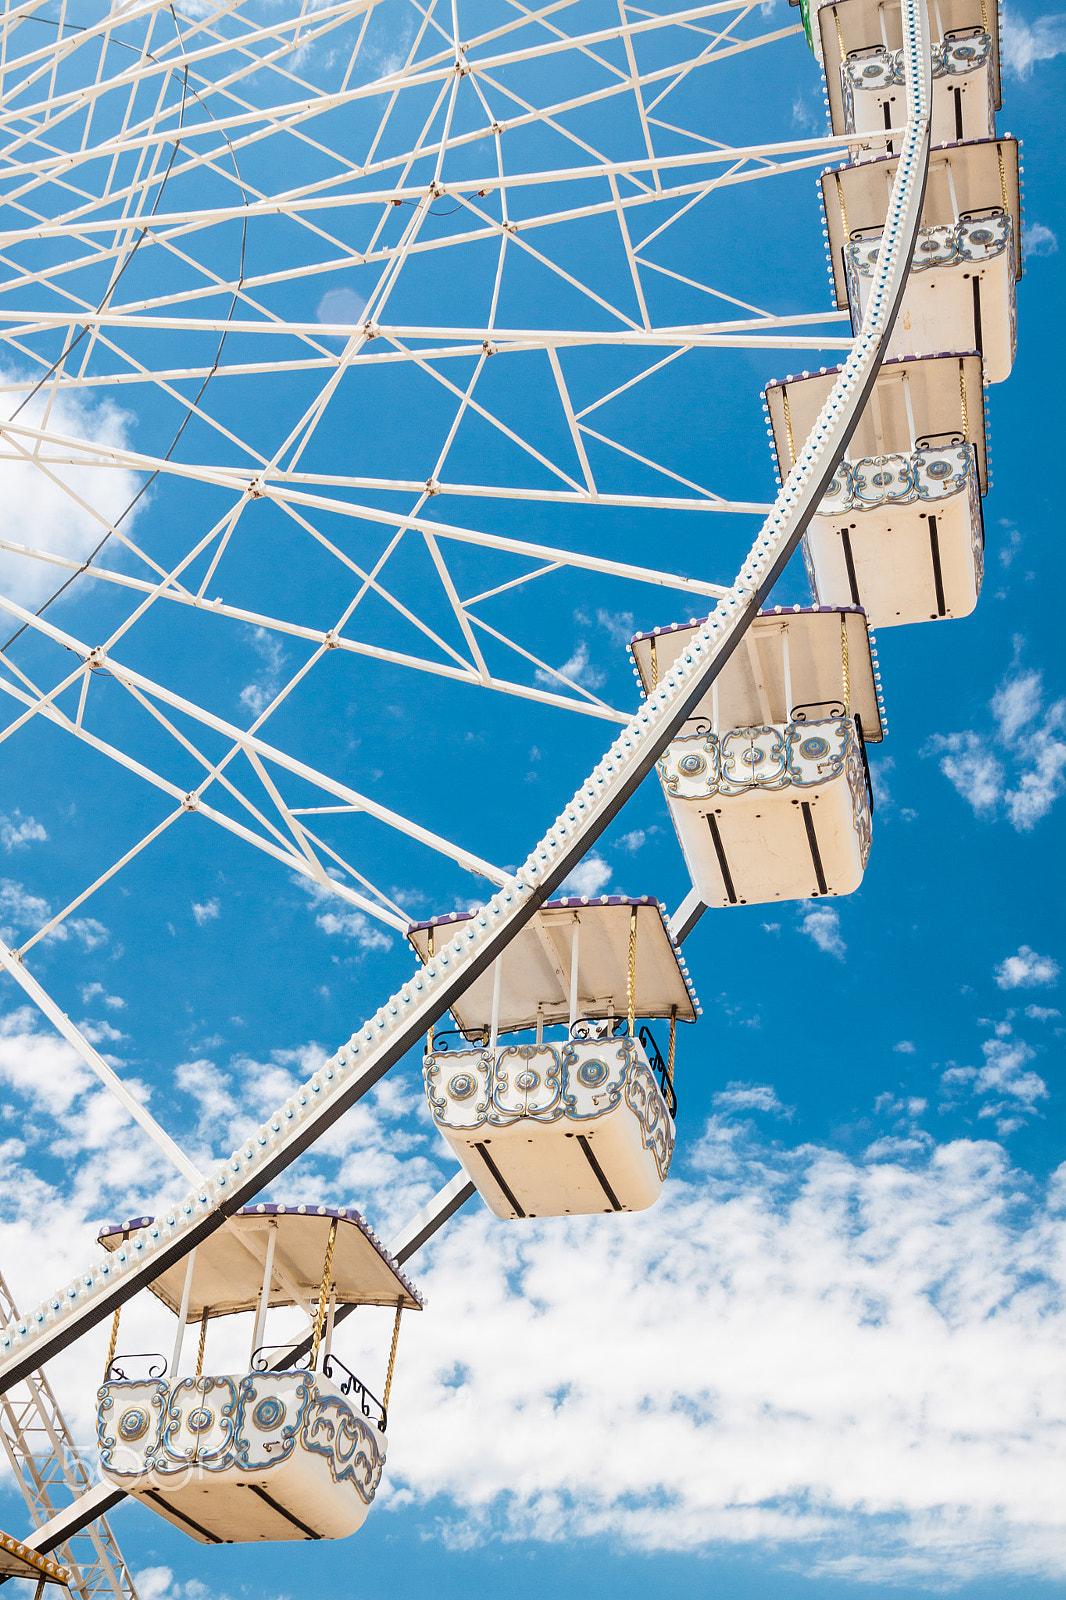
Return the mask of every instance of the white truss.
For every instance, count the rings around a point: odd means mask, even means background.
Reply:
[[[796,546],[836,467],[872,387],[904,288],[919,224],[929,150],[930,50],[923,0],[903,0],[907,121],[866,319],[828,400],[738,573],[684,656],[630,721],[518,871],[507,876],[473,918],[217,1170],[105,1262],[86,1270],[0,1334],[0,1372],[10,1385],[97,1322],[220,1225],[224,1217],[261,1190],[405,1055],[469,982],[486,969],[592,844],[641,782],[736,646]],[[83,739],[87,685],[92,672],[112,671],[120,689],[162,718],[176,739],[185,738],[157,707],[164,706],[230,740],[224,761],[203,756],[184,740],[215,781],[229,760],[242,753],[267,786],[266,762],[328,790],[332,780],[258,737],[258,726],[242,731],[114,657],[115,648],[147,611],[147,600],[92,651],[59,628],[6,601],[5,608],[33,631],[35,644],[62,647],[79,659],[42,691],[14,664],[8,692],[24,704],[23,721],[41,716]],[[408,83],[442,85],[423,128],[423,139],[439,114],[444,124],[436,155],[436,194],[460,84],[477,74],[476,42],[461,41],[454,8],[450,40],[454,58],[450,75],[431,61],[413,69],[414,54],[433,17],[430,6],[407,63]],[[347,354],[256,475],[261,497],[271,492],[271,476],[284,460],[293,469],[313,439],[347,363]],[[388,270],[378,279],[367,309],[379,317],[428,210],[423,204],[399,231]],[[311,872],[322,866],[297,815],[324,808],[288,808],[274,786],[273,801]],[[469,617],[431,533],[426,541],[450,604],[461,626]],[[195,557],[189,553],[160,577],[153,596],[176,587]],[[638,74],[628,56],[627,91],[637,93],[663,76],[655,71]],[[493,684],[468,625],[462,632],[483,685]],[[350,333],[348,351],[363,347],[377,328],[371,318]],[[201,543],[227,540],[239,514],[236,507]],[[617,72],[594,51],[601,37],[581,34],[581,55]],[[479,360],[473,381],[462,392],[455,426],[464,415],[483,364]],[[58,700],[72,692],[79,700],[76,717],[60,709]],[[638,123],[647,137],[649,106],[640,98]],[[619,206],[619,229],[627,261],[632,251]],[[620,16],[626,42],[641,31]],[[694,12],[665,20],[691,28]],[[166,781],[141,766],[139,775],[164,787]],[[392,94],[402,80],[392,74],[381,80]],[[366,796],[350,795],[352,809],[366,809]],[[567,423],[576,424],[577,410],[563,403]],[[711,58],[725,35],[714,31]],[[507,245],[501,242],[496,290]],[[732,27],[752,8],[739,6]],[[391,815],[389,825],[403,830],[404,820]],[[335,629],[346,627],[357,600]],[[700,19],[727,8],[701,9]],[[328,13],[313,13],[316,28]],[[456,434],[452,426],[441,459]]]
[[[31,1374],[0,1397],[0,1439],[9,1465],[23,1493],[35,1529],[41,1529],[70,1506],[82,1501],[93,1487],[44,1371]],[[70,1590],[84,1600],[99,1600],[106,1595],[118,1600],[137,1600],[137,1590],[107,1520],[102,1515],[71,1534],[60,1547],[60,1559],[71,1569]],[[7,1321],[19,1314],[10,1290],[0,1274],[0,1309]]]

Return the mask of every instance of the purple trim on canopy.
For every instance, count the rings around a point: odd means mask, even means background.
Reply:
[[[346,1221],[357,1226],[421,1307],[424,1303],[422,1296],[361,1214],[353,1208],[333,1208],[322,1206],[290,1205],[261,1202],[243,1207],[234,1215],[239,1216],[263,1215],[268,1216],[294,1215],[322,1217]],[[102,1227],[96,1241],[101,1244],[117,1235],[127,1237],[150,1226],[155,1219],[151,1215],[130,1220],[122,1224]]]
[[[661,902],[653,896],[632,897],[604,896],[564,897],[546,902],[540,910],[606,906],[652,907],[656,909],[675,955],[682,978],[696,1014],[702,1014],[688,970]],[[414,933],[452,927],[471,920],[471,912],[452,912],[441,917],[410,924],[407,934],[409,941]]]
[[[812,606],[802,607],[797,604],[790,607],[775,606],[772,610],[763,610],[758,613],[759,618],[777,615],[809,615],[825,613],[839,614],[854,613],[866,617],[865,608],[858,606]],[[636,643],[674,633],[701,627],[709,620],[708,616],[684,622],[675,623],[634,635],[630,643],[630,647]]]

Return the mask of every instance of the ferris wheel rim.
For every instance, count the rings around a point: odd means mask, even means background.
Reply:
[[[721,598],[705,630],[694,639],[684,664],[666,677],[520,868],[478,913],[473,926],[388,1002],[305,1086],[305,1102],[320,1097],[320,1109],[295,1118],[304,1126],[271,1156],[259,1157],[250,1140],[189,1198],[185,1208],[199,1215],[189,1226],[164,1217],[158,1247],[148,1239],[133,1242],[130,1269],[102,1290],[91,1274],[82,1276],[0,1335],[0,1385],[12,1384],[138,1289],[146,1274],[183,1255],[201,1234],[212,1231],[247,1192],[254,1193],[401,1057],[430,1021],[447,1010],[450,998],[497,957],[512,935],[559,884],[655,764],[658,755],[732,650],[802,535],[804,521],[820,500],[873,382],[902,294],[921,211],[929,143],[929,41],[921,0],[904,0],[908,109],[907,129],[875,289],[848,361],[732,588]],[[269,1121],[256,1135],[261,1144],[271,1144]]]

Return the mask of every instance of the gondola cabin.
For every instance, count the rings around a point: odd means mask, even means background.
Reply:
[[[964,616],[975,610],[985,566],[981,495],[988,490],[987,460],[980,356],[972,354],[897,359],[884,363],[844,458],[805,535],[802,549],[815,604],[862,606],[873,628]],[[764,393],[780,475],[784,480],[795,461],[796,442],[807,438],[840,370],[830,370],[770,384]]]
[[[986,382],[1003,382],[1010,374],[1016,348],[1016,281],[1021,272],[1020,208],[1017,140],[1001,137],[935,148],[931,153],[922,217],[908,279],[886,354],[900,356],[971,350],[982,352]],[[823,172],[821,183],[837,306],[850,310],[853,327],[858,331],[871,291],[897,163],[892,155]]]
[[[428,1041],[423,1068],[427,1095],[435,1125],[495,1216],[508,1219],[641,1210],[654,1204],[663,1188],[674,1146],[673,1058],[676,1022],[695,1020],[697,1009],[686,971],[658,901],[609,898],[548,901],[452,1007],[458,1036],[435,1032]],[[408,937],[424,963],[443,951],[465,918],[455,915],[412,927]],[[646,1024],[656,1018],[669,1021],[669,1042],[665,1059]]]
[[[694,887],[704,904],[713,907],[848,894],[860,886],[871,843],[872,800],[864,743],[883,738],[878,677],[864,614],[855,608],[796,609],[759,614],[682,730],[658,760],[659,775]],[[699,627],[698,623],[637,635],[629,648],[646,694],[668,673]]]
[[[876,0],[840,0],[817,10],[816,31],[824,65],[832,130],[839,135],[883,135],[887,128],[901,129],[906,120],[901,4],[880,3]],[[990,11],[986,0],[940,0],[929,8],[929,25],[932,31],[932,144],[937,145],[989,137],[995,134],[995,114],[1000,105],[998,17],[994,5]],[[857,146],[858,157],[883,154],[887,146],[882,136]]]
[[[117,1314],[104,1381],[98,1392],[98,1442],[103,1476],[201,1543],[344,1538],[363,1525],[385,1463],[388,1391],[380,1402],[331,1350],[336,1308],[363,1304],[396,1307],[390,1379],[401,1310],[421,1308],[422,1299],[356,1211],[260,1204],[240,1211],[150,1285],[151,1292],[178,1318],[172,1358],[117,1353]],[[248,1367],[222,1375],[204,1375],[208,1326],[215,1318],[254,1312]],[[308,1319],[306,1336],[289,1347],[266,1344],[267,1312],[278,1306],[302,1308]],[[99,1240],[109,1252],[136,1249],[136,1234],[153,1226],[152,1217],[103,1230]],[[187,1325],[200,1326],[195,1371],[181,1375]]]

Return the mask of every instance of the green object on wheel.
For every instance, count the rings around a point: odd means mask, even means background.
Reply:
[[[799,0],[800,11],[807,43],[813,53],[815,53],[811,24],[810,9],[810,0]]]

